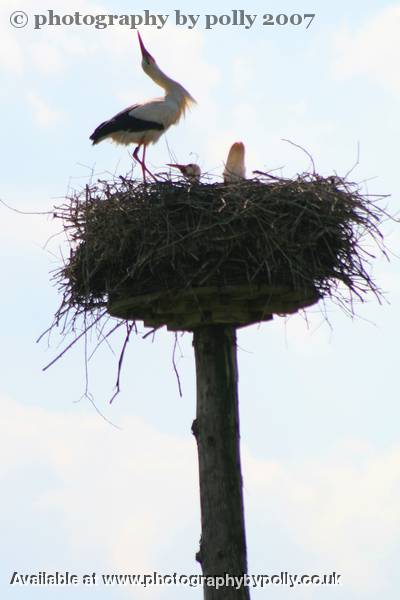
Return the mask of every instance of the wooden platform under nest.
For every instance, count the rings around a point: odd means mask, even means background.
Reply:
[[[193,288],[187,291],[173,290],[139,296],[129,297],[110,298],[107,309],[110,315],[127,320],[143,321],[145,326],[154,328],[166,325],[169,331],[191,331],[201,326],[214,324],[233,325],[237,327],[241,327],[272,319],[274,314],[281,315],[292,314],[317,302],[321,298],[315,289],[293,291],[286,287],[260,286],[242,285],[240,286],[226,286],[222,288],[212,287]]]

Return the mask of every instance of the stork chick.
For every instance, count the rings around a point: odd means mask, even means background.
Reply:
[[[194,163],[190,163],[186,165],[180,164],[169,164],[168,162],[167,166],[179,169],[184,177],[191,183],[199,182],[202,173],[201,169],[198,165]]]
[[[237,183],[246,178],[245,161],[245,145],[241,142],[235,142],[231,147],[229,151],[223,174],[224,182],[227,183]]]
[[[120,112],[110,119],[100,124],[95,130],[90,137],[94,145],[108,138],[119,144],[128,145],[133,143],[137,144],[133,157],[142,167],[143,178],[146,182],[146,172],[154,177],[145,164],[145,157],[147,145],[157,142],[170,126],[177,123],[184,114],[186,110],[195,100],[181,84],[168,77],[158,66],[155,60],[145,47],[138,31],[138,37],[142,55],[142,67],[144,71],[154,82],[165,90],[164,98],[158,98],[139,104],[135,104]],[[143,147],[142,159],[139,158],[139,149]]]

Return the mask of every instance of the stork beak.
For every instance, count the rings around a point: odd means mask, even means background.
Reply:
[[[152,56],[147,50],[145,47],[140,34],[138,30],[137,32],[138,38],[142,54],[143,59],[147,61],[148,62],[155,62],[154,58]]]
[[[245,149],[244,144],[241,142],[236,142],[232,144],[230,151],[231,152],[235,153],[237,155],[243,155],[244,157]]]
[[[167,163],[167,166],[174,167],[172,168],[177,168],[183,172],[186,170],[186,166],[181,164],[175,164]]]

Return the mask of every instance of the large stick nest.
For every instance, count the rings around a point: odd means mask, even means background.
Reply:
[[[69,197],[66,203],[55,209],[55,216],[61,218],[71,244],[70,257],[55,276],[63,291],[63,302],[59,314],[71,308],[80,313],[94,312],[121,297],[136,297],[171,291],[175,294],[205,287],[227,289],[231,286],[269,286],[295,290],[313,290],[319,298],[329,297],[345,305],[355,297],[364,300],[365,293],[371,291],[379,296],[379,291],[370,276],[371,240],[382,250],[382,236],[378,228],[385,214],[377,205],[376,199],[362,194],[358,186],[336,176],[324,178],[314,174],[301,174],[293,180],[263,177],[234,184],[192,184],[170,180],[144,185],[128,178],[120,177],[112,181],[100,181]]]

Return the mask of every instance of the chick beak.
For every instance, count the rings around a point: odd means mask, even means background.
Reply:
[[[186,166],[181,164],[176,164],[166,163],[168,164],[166,165],[175,168],[177,168],[182,172],[180,173],[185,174],[186,170]]]

